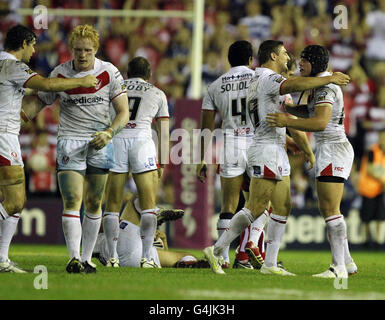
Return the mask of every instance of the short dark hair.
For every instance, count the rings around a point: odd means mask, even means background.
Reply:
[[[230,64],[232,67],[244,65],[248,65],[249,64],[250,56],[252,59],[253,55],[253,49],[251,43],[245,40],[238,40],[231,44],[228,51],[228,60]]]
[[[150,78],[151,74],[151,67],[149,62],[146,58],[140,56],[133,58],[128,64],[127,76],[130,78],[139,77],[144,79],[147,80]]]
[[[259,48],[257,56],[258,56],[258,60],[260,65],[262,65],[269,61],[271,53],[275,52],[278,56],[279,52],[278,49],[280,46],[284,46],[282,41],[274,40],[266,40],[261,43],[261,44]]]
[[[6,37],[4,43],[4,49],[8,51],[16,51],[22,48],[24,40],[25,40],[28,45],[31,44],[36,37],[35,33],[30,29],[29,28],[22,25],[17,25],[13,27],[7,32]]]

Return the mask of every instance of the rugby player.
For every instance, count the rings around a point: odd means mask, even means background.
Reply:
[[[90,88],[98,84],[96,79],[92,74],[72,79],[52,78],[46,79],[30,69],[27,65],[35,51],[36,35],[28,28],[20,24],[11,28],[7,33],[4,43],[4,51],[0,52],[0,230],[0,272],[15,272],[19,273],[24,272],[8,259],[9,245],[16,229],[20,214],[25,205],[26,197],[23,164],[18,137],[20,129],[21,120],[27,120],[26,114],[22,112],[22,100],[27,88],[46,91],[59,91],[73,89],[77,87]]]
[[[98,81],[95,88],[87,89],[77,88],[52,94],[39,91],[40,104],[36,109],[52,104],[58,98],[60,105],[60,114],[57,149],[57,173],[59,186],[63,203],[62,226],[70,258],[66,268],[67,273],[77,273],[81,272],[92,273],[96,272],[96,267],[91,261],[92,253],[101,223],[101,204],[107,180],[109,170],[112,166],[114,161],[114,150],[111,140],[127,123],[129,119],[128,101],[125,89],[122,85],[123,78],[116,67],[95,57],[99,44],[99,34],[91,25],[79,25],[71,33],[69,39],[69,46],[73,55],[73,59],[56,67],[51,73],[51,77],[69,78],[85,75],[95,75]],[[82,225],[80,221],[80,210],[84,200],[84,215]],[[116,112],[116,116],[111,121],[110,112],[110,103]],[[80,256],[80,245],[82,245],[82,251]],[[34,108],[28,108],[30,112]]]
[[[294,128],[298,130],[314,132],[316,143],[316,185],[319,209],[325,221],[332,254],[332,263],[327,271],[313,276],[323,278],[345,278],[350,274],[357,273],[357,267],[350,255],[347,238],[346,224],[340,210],[340,206],[344,189],[344,181],[348,179],[352,167],[354,156],[354,151],[345,134],[344,121],[345,116],[344,109],[343,93],[338,83],[330,83],[310,91],[306,105],[287,107],[288,112],[305,117],[293,119],[279,113],[268,114],[266,119],[269,125],[274,128]],[[301,52],[300,69],[301,75],[305,77],[316,77],[323,78],[328,77],[332,74],[327,71],[329,58],[329,54],[326,48],[318,45],[309,45]]]
[[[148,264],[141,264],[142,252],[142,243],[140,235],[140,228],[141,210],[137,196],[132,196],[124,207],[121,217],[118,230],[117,251],[118,258],[121,267],[134,267],[153,268]],[[152,248],[150,250],[150,254],[151,258],[159,268],[164,267],[191,268],[209,268],[208,261],[200,260],[192,254],[187,252],[168,250],[167,238],[163,232],[157,230],[155,236]],[[99,233],[97,245],[94,250],[102,264],[108,266],[108,258],[112,255],[109,251],[110,247],[107,242],[105,231],[104,233]],[[174,214],[166,218],[166,220],[181,218],[180,210],[171,210]],[[157,216],[162,215],[162,209],[156,208]],[[117,267],[117,264],[112,264],[111,267]],[[161,223],[158,218],[158,225]]]
[[[281,104],[283,95],[292,92],[307,90],[331,83],[342,85],[349,83],[349,77],[341,73],[336,73],[327,77],[294,77],[287,79],[280,74],[287,71],[288,54],[282,42],[273,40],[266,40],[259,46],[258,58],[261,65],[250,84],[248,92],[247,101],[251,113],[255,114],[254,123],[255,130],[252,144],[248,150],[248,172],[251,177],[250,188],[250,195],[245,207],[235,214],[231,220],[229,230],[223,234],[213,246],[207,247],[203,251],[210,264],[212,271],[217,274],[225,274],[221,266],[223,261],[222,254],[223,250],[247,227],[255,220],[264,213],[278,182],[290,174],[290,166],[285,148],[286,130],[279,128],[270,128],[266,122],[266,113],[277,112],[283,112]],[[286,225],[288,211],[271,213],[267,231],[268,238],[265,263],[261,266],[261,273],[280,275],[284,276],[293,274],[277,266],[277,257],[281,241]],[[289,183],[285,183],[285,191],[279,196],[286,197],[290,194]]]
[[[123,200],[123,191],[129,174],[131,171],[137,188],[141,211],[140,228],[140,234],[142,241],[142,257],[140,263],[143,268],[157,268],[160,264],[151,256],[151,250],[157,225],[156,199],[158,188],[158,183],[165,165],[168,161],[169,139],[169,116],[167,99],[164,92],[148,82],[151,76],[151,67],[147,59],[140,57],[136,57],[129,61],[127,75],[128,79],[123,82],[127,92],[131,115],[130,120],[126,126],[113,140],[115,150],[115,164],[110,170],[106,195],[106,207],[103,218],[103,227],[111,255],[108,259],[108,263],[112,265],[119,264],[116,248],[119,229],[119,213],[121,209]],[[159,164],[155,144],[152,138],[152,131],[151,126],[153,119],[156,119],[156,128],[158,139],[158,146]]]
[[[222,127],[224,134],[224,143],[221,153],[220,163],[218,170],[220,177],[222,198],[221,196],[221,211],[217,225],[218,237],[229,228],[229,224],[238,206],[240,192],[243,181],[243,176],[246,171],[247,163],[246,151],[252,141],[253,128],[249,112],[246,107],[246,98],[250,80],[254,77],[254,72],[251,68],[253,60],[253,49],[251,43],[244,40],[240,40],[231,44],[228,50],[228,61],[231,67],[229,70],[210,85],[202,103],[201,120],[201,131],[208,129],[212,132],[214,130],[216,110],[220,114],[222,121]],[[202,142],[201,162],[196,169],[196,173],[198,178],[201,182],[205,182],[205,173],[207,166],[204,160],[205,149],[205,144]],[[225,261],[223,267],[228,268],[230,262],[229,253],[229,245],[223,251],[223,257]],[[234,260],[234,267],[251,268],[247,262],[240,264],[238,260]],[[257,251],[255,255],[260,255]]]
[[[254,269],[261,269],[266,255],[264,247],[264,228],[270,214],[278,212],[282,213],[286,212],[287,217],[291,210],[291,200],[290,195],[287,191],[291,189],[284,184],[291,184],[288,176],[282,178],[278,183],[271,197],[270,208],[268,212],[266,211],[247,228],[241,235],[239,248],[237,252],[236,260],[238,260],[240,265],[246,265],[249,260]],[[286,135],[286,144],[285,148],[291,150],[294,154],[302,151],[308,164],[307,169],[309,170],[313,168],[315,162],[315,158],[305,133],[297,130],[289,129],[290,136]],[[285,78],[289,78],[293,76],[297,66],[295,58],[292,54],[288,52],[289,60],[287,63],[288,71],[281,73]],[[250,180],[246,173],[244,176],[243,192],[246,202],[249,198],[249,186]],[[288,103],[292,103],[293,100],[290,94],[281,97],[282,105]],[[258,245],[260,256],[257,255],[254,249]]]

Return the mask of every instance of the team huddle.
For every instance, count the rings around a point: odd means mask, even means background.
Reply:
[[[328,51],[321,46],[313,45],[303,49],[299,65],[301,77],[293,77],[295,62],[280,41],[268,40],[261,44],[258,51],[259,68],[252,70],[253,48],[247,40],[236,41],[229,48],[228,57],[231,69],[210,85],[202,103],[201,128],[213,130],[216,111],[220,113],[225,137],[219,169],[222,193],[222,206],[218,226],[219,239],[214,245],[203,250],[206,261],[201,261],[188,252],[174,252],[167,250],[167,241],[156,228],[165,221],[180,218],[184,212],[180,210],[161,210],[156,204],[159,181],[169,157],[169,116],[166,94],[149,82],[152,67],[144,57],[135,57],[129,62],[126,81],[115,66],[95,57],[99,44],[99,35],[91,25],[80,25],[73,30],[69,38],[73,59],[56,67],[46,79],[26,66],[34,52],[36,37],[30,29],[20,25],[8,30],[0,60],[0,272],[26,272],[8,258],[9,246],[26,200],[24,170],[18,137],[21,126],[31,120],[46,106],[59,100],[60,112],[57,148],[57,177],[63,205],[62,227],[70,258],[66,266],[67,273],[95,273],[97,266],[90,261],[94,255],[108,267],[133,266],[145,268],[176,267],[210,267],[215,274],[224,274],[230,263],[229,244],[242,233],[233,268],[259,269],[264,274],[294,276],[277,261],[279,249],[291,208],[290,191],[290,166],[286,149],[294,143],[304,154],[310,168],[315,167],[319,209],[325,220],[333,258],[329,269],[314,276],[324,278],[345,277],[358,271],[350,255],[344,219],[339,210],[345,181],[349,176],[354,156],[353,150],[345,135],[343,98],[340,86],[349,83],[348,75],[328,72]],[[131,172],[137,188],[137,196],[127,203],[122,212],[124,187]],[[290,92],[309,92],[307,104],[294,104]],[[204,183],[206,168],[203,149],[201,162],[197,167],[197,177]],[[318,146],[314,155],[304,131],[313,131]],[[246,206],[236,213],[241,190],[245,196]],[[158,146],[153,142],[151,126],[154,119],[158,138]],[[267,245],[264,249],[264,229],[267,223]],[[35,97],[30,100],[22,100],[26,93]],[[84,209],[82,223],[80,218],[82,205]]]

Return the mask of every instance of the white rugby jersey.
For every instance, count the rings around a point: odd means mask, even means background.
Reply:
[[[39,98],[45,103],[50,105],[59,97],[60,107],[60,116],[58,134],[58,138],[63,137],[70,137],[79,140],[90,139],[95,132],[107,129],[111,124],[111,119],[109,110],[111,101],[122,94],[126,93],[122,84],[123,78],[117,68],[110,63],[95,58],[94,68],[89,71],[79,72],[74,69],[73,59],[56,67],[51,73],[50,77],[73,78],[78,78],[90,75],[96,76],[99,81],[96,87],[88,88],[79,87],[62,92],[38,92]]]
[[[25,93],[25,85],[28,80],[38,74],[33,71],[24,63],[11,54],[4,51],[0,52],[0,53],[0,132],[5,132],[19,135],[20,128],[20,113],[22,106],[22,100]]]
[[[220,113],[222,120],[222,128],[227,136],[253,136],[253,125],[250,116],[249,111],[246,106],[246,99],[250,81],[254,75],[254,71],[246,66],[237,66],[232,68],[213,82],[209,87],[203,99],[202,106],[202,110],[216,110]]]
[[[283,113],[282,103],[285,99],[285,95],[280,95],[280,86],[287,80],[281,75],[276,73],[272,70],[267,68],[255,68],[255,76],[250,83],[247,99],[247,104],[250,114],[253,114],[252,120],[253,119],[255,128],[253,140],[258,144],[274,144],[285,145],[286,141],[286,128],[278,128],[270,127],[266,121],[266,115],[269,113],[274,113],[278,112]]]
[[[329,122],[324,131],[314,132],[314,135],[316,143],[328,143],[343,142],[347,140],[345,132],[344,121],[345,116],[344,111],[344,107],[343,94],[340,86],[333,84],[329,84],[320,88],[312,89],[310,92],[307,103],[309,113],[309,117],[315,117],[315,107],[320,104],[330,104],[332,107],[332,114]],[[328,72],[324,72],[319,75],[321,77],[332,75]]]
[[[151,126],[153,119],[164,118],[169,118],[168,105],[166,96],[164,92],[152,84],[140,78],[131,78],[124,81],[124,87],[126,88],[130,110],[130,120],[126,126],[117,136],[123,138],[137,136],[143,136],[152,137],[152,131]]]

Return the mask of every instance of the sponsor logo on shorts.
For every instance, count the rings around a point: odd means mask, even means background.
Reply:
[[[11,154],[12,157],[16,159],[18,158],[18,156],[16,152],[12,151]]]
[[[67,164],[68,163],[70,158],[67,156],[63,156],[62,158],[62,162],[63,164]]]
[[[119,227],[121,228],[119,229],[123,229],[129,224],[125,222],[121,222]]]
[[[150,167],[154,166],[155,164],[154,159],[152,158],[148,158],[148,162]]]
[[[343,172],[344,168],[342,167],[334,167],[334,170],[339,172]]]
[[[282,175],[282,167],[280,166],[278,166],[279,173]]]
[[[259,166],[253,166],[253,174],[256,175],[261,175],[261,167]]]

